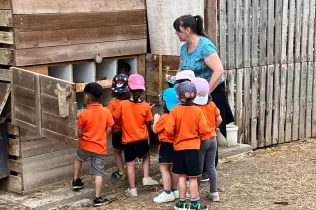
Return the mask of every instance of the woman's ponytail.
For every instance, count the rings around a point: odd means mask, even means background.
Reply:
[[[208,38],[208,36],[203,26],[203,19],[200,15],[196,15],[197,16],[194,16],[195,21],[196,19],[196,34],[200,36],[204,36],[204,37]]]

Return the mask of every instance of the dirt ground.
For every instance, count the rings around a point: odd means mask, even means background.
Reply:
[[[221,203],[213,203],[204,197],[208,188],[208,184],[203,184],[200,191],[203,203],[207,204],[210,209],[224,210],[231,209],[237,210],[242,209],[246,210],[255,209],[302,209],[307,210],[316,209],[316,192],[315,188],[316,184],[316,139],[312,139],[286,144],[279,146],[255,151],[250,154],[223,160],[221,160],[218,171],[220,193],[221,199]],[[81,210],[100,209],[115,209],[120,210],[135,209],[140,210],[161,209],[173,209],[174,202],[166,204],[157,205],[152,200],[158,193],[162,186],[145,188],[140,186],[141,171],[138,172],[139,193],[139,197],[135,198],[126,198],[123,191],[127,188],[127,183],[121,182],[114,183],[109,181],[107,184],[112,190],[105,192],[105,195],[116,194],[118,199],[107,205],[99,208],[81,208]],[[152,167],[154,175],[158,173],[157,164],[153,163]],[[155,157],[152,162],[158,162]],[[154,178],[160,179],[159,175]]]

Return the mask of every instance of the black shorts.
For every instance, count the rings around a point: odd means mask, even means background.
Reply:
[[[179,175],[185,175],[189,177],[196,177],[201,175],[200,163],[200,159],[199,150],[179,150],[181,151],[176,151],[174,152],[174,156],[173,167],[172,172]]]
[[[147,154],[149,153],[149,149],[148,140],[146,139],[147,140],[142,140],[126,144],[123,145],[124,150],[125,162],[128,162],[133,161],[137,158],[142,158]]]
[[[174,155],[174,151],[173,144],[171,143],[166,142],[162,142],[160,143],[159,156],[159,163],[162,164],[173,164]]]
[[[122,131],[118,131],[118,132],[112,134],[112,144],[113,148],[118,149],[119,149],[123,150],[122,137]]]

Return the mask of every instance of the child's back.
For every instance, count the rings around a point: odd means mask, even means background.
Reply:
[[[203,112],[209,126],[211,130],[212,131],[202,136],[201,139],[204,140],[208,139],[212,137],[216,136],[216,127],[217,129],[216,123],[216,119],[220,114],[220,113],[219,109],[218,109],[213,101],[211,101],[205,105],[197,105],[202,111]]]

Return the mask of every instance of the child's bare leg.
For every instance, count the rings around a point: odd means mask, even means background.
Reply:
[[[199,196],[198,191],[198,184],[197,177],[190,177],[189,179],[189,183],[190,193],[191,201],[197,200]]]
[[[96,196],[94,197],[100,197],[101,195],[102,186],[103,182],[103,177],[101,176],[95,176],[95,182],[96,192]]]
[[[146,178],[150,177],[150,158],[149,151],[143,158],[143,168],[144,178]]]
[[[174,165],[169,165],[169,171],[171,178],[171,189],[174,190],[178,189],[178,184],[179,176],[173,173],[172,172],[172,166]]]
[[[160,164],[160,170],[162,177],[164,190],[169,191],[171,190],[171,177],[169,169],[169,164]]]
[[[82,161],[81,161],[77,159],[76,159],[74,163],[74,180],[77,180],[79,178],[79,174],[82,167]]]
[[[185,200],[186,198],[185,193],[186,195],[186,180],[187,176],[185,175],[181,175],[180,174],[178,183],[179,193],[179,199],[181,200]]]
[[[122,151],[123,150],[119,149],[114,148],[114,154],[115,162],[119,170],[119,172],[122,172],[120,173],[124,172],[124,168],[122,155]]]
[[[127,172],[129,187],[130,189],[134,189],[135,187],[135,160],[131,161],[126,163],[127,167]]]

